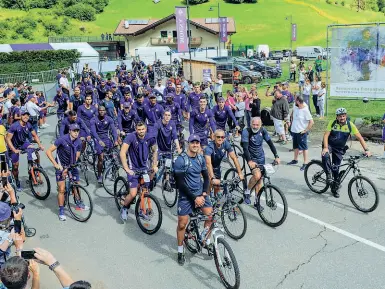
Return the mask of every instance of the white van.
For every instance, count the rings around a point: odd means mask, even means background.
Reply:
[[[301,58],[302,57],[306,59],[304,60],[311,59],[315,59],[319,56],[323,57],[323,48],[320,46],[303,46],[301,47],[297,47],[297,58]]]
[[[171,64],[170,60],[171,56],[171,49],[167,46],[161,46],[157,47],[139,47],[135,49],[135,56],[140,58],[146,65],[153,64],[155,60],[159,59],[162,63],[163,64]],[[171,61],[173,60],[172,58]]]
[[[259,56],[261,51],[263,51],[265,53],[266,57],[269,57],[270,49],[269,50],[269,45],[265,44],[261,44],[263,45],[257,45],[256,48],[256,52],[258,55]]]

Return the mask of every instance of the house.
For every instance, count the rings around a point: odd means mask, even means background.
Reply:
[[[124,36],[126,40],[125,43],[125,51],[128,51],[130,55],[135,55],[135,48],[140,47],[145,47],[168,46],[172,49],[176,49],[177,43],[176,18],[174,13],[162,19],[134,20],[124,19],[120,21],[114,33],[115,36]],[[219,27],[218,18],[190,18],[191,44],[191,48],[212,48],[217,49],[219,44]],[[228,22],[227,28],[229,37],[236,32],[235,20],[231,17],[226,18]],[[221,49],[224,49],[224,43],[221,43]]]

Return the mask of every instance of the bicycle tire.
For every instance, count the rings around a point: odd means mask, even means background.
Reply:
[[[377,207],[379,202],[379,195],[376,187],[374,183],[368,178],[364,176],[359,175],[354,177],[349,181],[348,188],[348,193],[350,200],[352,203],[359,211],[367,213],[374,211]],[[374,205],[367,209],[363,208],[357,204],[357,203],[354,199],[352,193],[352,187],[354,182],[360,180],[358,179],[364,180],[369,183],[369,184],[373,189],[375,196],[375,200]]]
[[[243,155],[243,151],[238,145],[234,144],[233,143],[232,147],[234,151],[234,152],[236,155],[242,171],[243,170],[245,169],[245,160]]]
[[[69,210],[70,213],[74,219],[80,222],[85,222],[89,220],[92,214],[93,210],[93,203],[89,193],[88,192],[83,186],[77,184],[73,184],[71,187],[72,191],[74,189],[78,190],[78,194],[81,195],[81,200],[85,200],[85,196],[89,201],[89,208],[88,212],[89,212],[87,216],[83,218],[79,217],[76,213],[76,209],[72,209],[74,208],[70,205],[70,199],[73,194],[68,192],[67,193],[67,206]],[[79,192],[82,191],[82,193]]]
[[[239,206],[237,202],[231,201],[227,201],[222,205],[221,212],[222,210],[221,217],[222,224],[224,228],[224,229],[229,236],[230,237],[235,240],[238,240],[244,237],[246,233],[247,229],[247,221],[246,216],[241,206]],[[243,219],[243,228],[240,234],[236,235],[238,234],[231,232],[231,231],[228,226],[228,222],[233,222],[232,218],[236,220],[237,216],[231,216],[234,214],[232,213],[241,215]]]
[[[261,218],[265,224],[271,227],[277,227],[283,224],[283,223],[286,219],[288,211],[288,207],[286,198],[282,192],[279,188],[271,184],[266,184],[261,190],[258,195],[257,200],[260,205],[258,208],[258,213]],[[284,212],[281,218],[278,222],[270,222],[266,217],[261,210],[261,197],[264,191],[269,188],[275,190],[281,197],[283,204],[281,204],[283,207],[283,212]],[[269,205],[265,203],[268,207],[270,207]],[[276,204],[275,206],[275,210],[277,208]]]
[[[136,203],[135,210],[135,214],[138,225],[143,232],[149,235],[155,234],[160,228],[162,224],[162,213],[161,206],[158,200],[153,195],[145,193],[142,198],[147,198],[151,199],[152,207],[154,203],[157,209],[159,217],[158,221],[155,227],[155,228],[150,230],[146,228],[146,226],[142,224],[140,215],[139,215],[141,200],[142,195],[141,197],[140,195]],[[144,200],[145,203],[149,202],[147,201],[149,200]]]
[[[319,166],[322,168],[322,172],[320,169],[320,171],[316,173],[317,177],[320,177],[325,173],[325,178],[326,176],[326,175],[325,171],[324,171],[322,162],[318,160],[312,160],[306,165],[304,173],[305,181],[310,190],[316,193],[320,194],[324,193],[328,190],[329,186],[325,179],[325,187],[321,189],[316,189],[314,186],[315,183],[311,184],[310,180],[311,181],[314,181],[309,179],[308,173],[309,169],[312,165]]]
[[[225,239],[221,237],[217,239],[217,245],[222,244],[228,253],[228,256],[222,256],[218,257],[219,250],[217,247],[214,251],[214,259],[217,270],[217,271],[222,282],[226,288],[233,289],[238,289],[240,286],[240,272],[238,264],[234,254],[231,247],[227,242]],[[231,260],[231,263],[234,269],[235,277],[235,281],[234,285],[229,284],[228,279],[227,281],[222,271],[221,266],[219,263],[219,258],[223,262],[227,262],[228,264]]]
[[[83,159],[87,160],[88,164],[92,166],[93,166],[94,154],[95,156],[94,150],[91,144],[87,142],[86,148],[84,152],[82,153],[85,154],[85,158]]]
[[[129,192],[129,187],[128,183],[124,177],[120,176],[118,176],[114,184],[114,197],[115,203],[119,211],[120,211],[121,207],[122,207],[121,202]]]
[[[105,169],[102,175],[102,180],[103,186],[105,190],[109,195],[114,196],[114,186],[117,176],[119,176],[119,169],[115,164],[111,164],[108,168]],[[106,178],[110,177],[112,181],[112,177],[113,178],[113,182],[111,186],[110,182],[106,180],[108,179]],[[112,169],[112,173],[111,171]]]
[[[167,207],[171,208],[176,204],[177,200],[178,193],[176,188],[171,188],[171,192],[166,191],[164,190],[165,178],[163,178],[162,185],[162,195],[165,203]],[[172,197],[169,200],[167,196],[168,195]],[[171,195],[174,194],[173,196]]]
[[[247,187],[247,182],[246,180],[247,176],[246,174],[243,181],[240,180],[237,186],[236,193],[234,191],[230,192],[233,195],[238,199],[238,204],[242,204],[244,200],[244,196],[243,196],[245,188]],[[225,172],[223,180],[230,180],[235,178],[238,174],[237,170],[234,168],[230,168]]]
[[[193,254],[194,254],[198,253],[199,249],[198,249],[200,246],[198,240],[197,242],[198,237],[197,237],[195,232],[190,230],[191,228],[191,224],[190,222],[186,229],[185,234],[184,243],[187,249]]]
[[[40,193],[40,192],[35,190],[33,180],[32,174],[29,171],[29,183],[32,194],[38,199],[40,200],[44,200],[47,199],[50,194],[51,187],[50,185],[50,181],[46,173],[42,168],[34,167],[33,170],[33,172],[35,176],[35,179],[37,174],[40,175],[40,179],[42,175],[43,176],[47,185],[47,189],[45,193]]]
[[[85,187],[87,187],[89,185],[88,174],[88,168],[86,163],[87,162],[83,160],[80,164],[80,169],[83,173],[85,183]]]
[[[58,122],[56,126],[55,133],[56,138],[57,140],[60,136],[60,122]]]

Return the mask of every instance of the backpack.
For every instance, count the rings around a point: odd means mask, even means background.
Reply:
[[[351,118],[347,117],[347,125],[349,130],[349,134],[351,134],[352,130],[351,123],[350,124],[350,119]],[[331,127],[333,128],[337,123],[337,120],[334,120]]]
[[[187,154],[184,152],[183,152],[179,155],[183,158],[184,162],[184,173],[186,173],[190,167],[191,165],[191,161]],[[203,157],[204,159],[203,155],[199,154],[197,156],[198,162],[201,166],[202,165],[204,161]]]

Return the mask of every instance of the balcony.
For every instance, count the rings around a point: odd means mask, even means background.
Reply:
[[[177,38],[164,38],[158,37],[160,38],[150,38],[151,44],[153,46],[161,46],[168,45],[166,46],[175,45],[176,47],[177,43]],[[191,45],[194,46],[198,46],[202,44],[202,37],[192,37],[191,40]]]
[[[115,36],[111,35],[111,39],[104,37],[104,39],[101,38],[101,36],[82,36],[54,37],[48,37],[48,42],[51,43],[60,43],[79,42],[112,42],[125,41],[124,37],[120,36]]]

